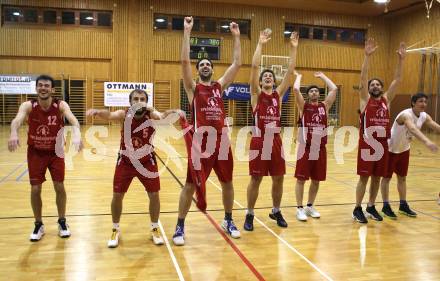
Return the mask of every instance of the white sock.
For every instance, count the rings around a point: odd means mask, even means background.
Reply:
[[[113,229],[115,229],[119,230],[119,223],[113,223]]]
[[[278,212],[280,212],[280,208],[273,207],[272,210],[272,214],[274,214]]]
[[[247,209],[246,212],[246,214],[254,215],[254,209]]]
[[[159,228],[159,226],[157,222],[156,223],[152,222],[151,223],[151,229],[158,228]]]

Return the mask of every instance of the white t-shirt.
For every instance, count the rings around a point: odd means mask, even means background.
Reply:
[[[414,123],[419,130],[422,126],[426,119],[427,115],[425,112],[421,112],[417,118],[413,111],[411,107],[402,111],[398,114],[392,126],[391,131],[391,136],[388,140],[389,147],[389,151],[393,153],[401,153],[410,149],[410,143],[413,137],[411,133],[405,125],[406,124],[400,125],[397,123],[397,119],[403,114],[406,114],[412,117]]]

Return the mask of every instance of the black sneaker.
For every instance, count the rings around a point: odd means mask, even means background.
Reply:
[[[387,217],[391,219],[397,219],[397,216],[396,215],[391,208],[392,207],[388,204],[386,205],[384,205],[382,209],[382,215],[383,213],[384,217]]]
[[[368,221],[365,216],[363,212],[362,207],[358,206],[359,207],[355,207],[355,208],[352,215],[353,219],[360,223],[368,223]]]
[[[367,214],[367,216],[373,219],[374,220],[378,221],[382,221],[383,219],[383,217],[379,214],[375,208],[374,204],[373,206],[367,206],[366,210]]]
[[[274,213],[270,213],[269,216],[272,219],[277,221],[277,225],[284,228],[288,226],[287,222],[286,222],[281,213],[281,211]]]
[[[399,211],[399,213],[406,215],[410,217],[416,217],[417,215],[417,213],[416,213],[410,209],[408,204],[406,203],[402,203],[404,204],[400,204]]]
[[[254,215],[250,214],[246,214],[245,222],[244,225],[244,229],[247,231],[253,231],[253,223]]]

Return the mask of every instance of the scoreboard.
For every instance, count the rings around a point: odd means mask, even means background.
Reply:
[[[211,60],[220,60],[220,39],[212,38],[205,38],[191,37],[190,40],[190,59],[199,59],[208,58]]]

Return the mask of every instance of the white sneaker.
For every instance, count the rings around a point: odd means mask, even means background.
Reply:
[[[35,222],[35,225],[34,230],[31,234],[30,237],[30,241],[35,242],[39,241],[42,237],[44,234],[44,225],[41,223],[39,223]]]
[[[174,245],[179,246],[183,246],[185,244],[184,235],[184,228],[177,225],[176,228],[175,232],[173,236],[173,241]]]
[[[307,217],[308,216],[309,216],[313,218],[320,218],[320,213],[316,211],[316,210],[313,206],[309,207],[308,206],[304,207]]]
[[[226,233],[230,234],[231,237],[235,239],[242,237],[240,232],[235,225],[233,221],[234,220],[223,220],[222,224],[222,228],[224,229]]]
[[[305,208],[297,208],[297,212],[296,216],[298,220],[303,221],[307,221],[307,217],[306,212],[304,209]]]
[[[65,219],[59,219],[58,222],[59,236],[62,238],[67,238],[71,236],[71,233],[68,224],[67,224]]]
[[[160,245],[164,244],[164,241],[161,234],[160,229],[156,228],[153,228],[151,231],[151,237],[155,245]]]
[[[114,248],[118,247],[119,238],[120,234],[120,230],[118,229],[113,229],[112,231],[112,235],[110,240],[108,240],[108,247],[110,248]]]

